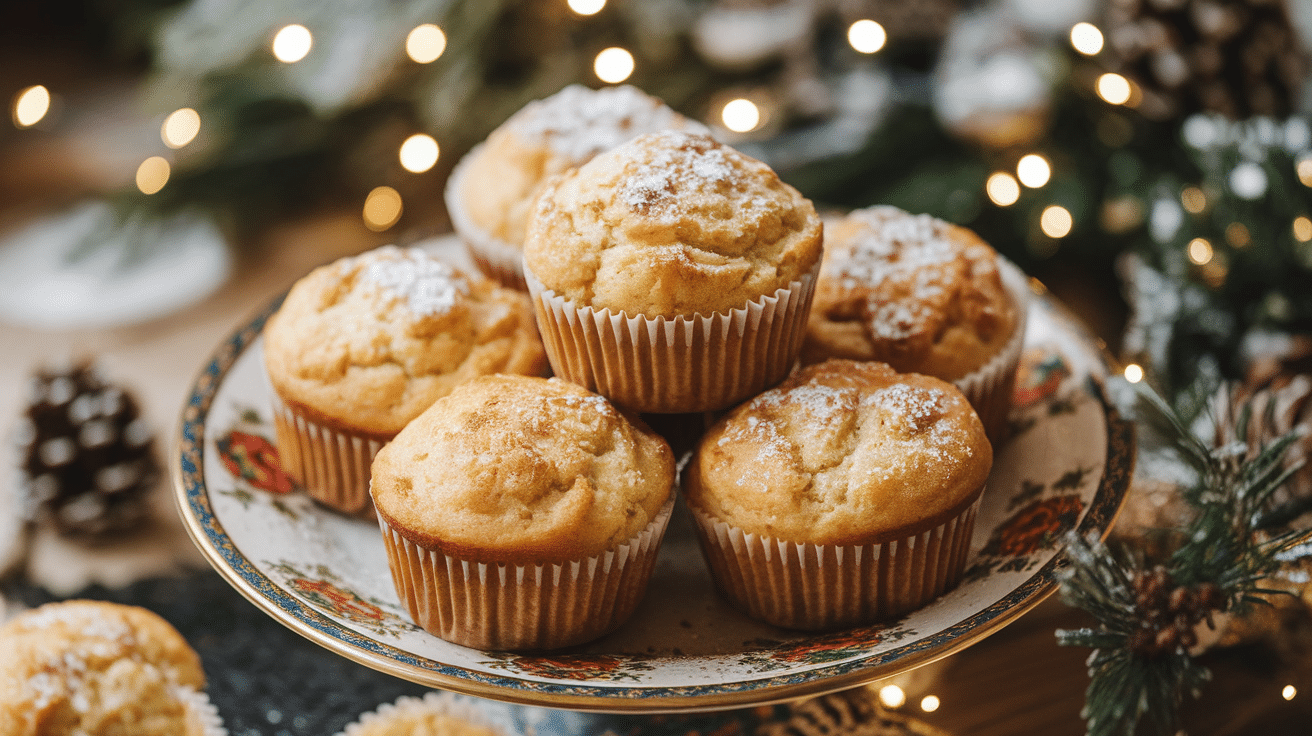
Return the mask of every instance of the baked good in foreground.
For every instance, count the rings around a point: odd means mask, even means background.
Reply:
[[[554,372],[640,412],[690,412],[725,408],[781,380],[791,369],[800,344],[822,248],[822,225],[813,205],[766,166],[704,135],[664,132],[640,136],[547,183],[540,197],[525,240],[525,272]]]
[[[24,612],[0,628],[0,734],[39,734],[43,736],[216,736],[227,733],[203,692],[204,676],[198,656],[170,623],[144,608],[87,600],[74,600],[49,604]]]
[[[833,358],[886,362],[899,371],[931,375],[957,384],[974,405],[993,440],[1002,436],[1024,334],[1027,291],[1023,276],[972,231],[925,214],[914,215],[891,206],[876,206],[853,211],[829,225],[826,235],[826,251],[801,357],[805,365]]]
[[[491,725],[475,705],[469,699],[462,699],[449,693],[429,692],[422,697],[402,696],[392,703],[384,704],[374,711],[364,714],[356,721],[346,726],[337,736],[508,736],[504,731]]]
[[[616,628],[632,613],[646,586],[673,503],[674,459],[664,439],[621,413],[606,399],[562,380],[500,375],[477,378],[460,386],[410,423],[376,456],[372,469],[372,493],[398,595],[420,627],[449,641],[481,649],[550,649],[588,641]]]
[[[459,162],[450,179],[444,196],[454,227],[480,269],[507,286],[526,289],[522,268],[522,247],[533,204],[547,179],[583,164],[595,156],[643,133],[674,129],[707,133],[705,126],[670,109],[661,100],[627,84],[594,90],[575,83],[544,99],[533,101],[510,117]]]
[[[714,579],[726,598],[748,614],[785,628],[822,629],[849,626],[895,617],[920,607],[957,583],[963,571],[978,503],[992,466],[992,449],[977,415],[955,386],[930,376],[898,373],[882,363],[833,360],[804,368],[779,385],[736,408],[705,433],[686,472],[684,487]]]
[[[374,452],[437,399],[474,376],[498,372],[542,374],[547,364],[527,297],[478,275],[467,275],[419,249],[386,246],[318,268],[296,283],[264,329],[264,360],[275,397],[275,424],[282,466],[317,500],[343,512],[362,512],[369,508],[368,471]]]

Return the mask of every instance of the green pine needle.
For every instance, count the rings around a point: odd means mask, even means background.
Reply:
[[[1195,590],[1211,585],[1219,595],[1200,613],[1208,622],[1212,611],[1241,611],[1249,605],[1268,602],[1262,597],[1281,592],[1262,587],[1262,582],[1288,561],[1312,554],[1312,530],[1291,531],[1264,539],[1260,532],[1274,494],[1302,465],[1284,466],[1285,451],[1303,435],[1293,431],[1261,447],[1251,448],[1241,443],[1210,449],[1188,429],[1189,423],[1147,386],[1135,384],[1137,420],[1152,431],[1198,472],[1198,484],[1182,493],[1198,513],[1182,534],[1183,543],[1170,555],[1165,572],[1174,587]],[[1211,674],[1181,646],[1155,654],[1141,642],[1157,633],[1147,611],[1141,611],[1133,580],[1149,571],[1147,562],[1127,549],[1113,551],[1093,535],[1084,539],[1070,532],[1065,549],[1070,564],[1060,575],[1062,597],[1068,604],[1091,613],[1098,627],[1057,631],[1058,644],[1094,649],[1088,661],[1089,683],[1083,715],[1088,736],[1133,736],[1142,724],[1155,734],[1174,734],[1179,726],[1179,710],[1186,695],[1197,698]],[[1236,436],[1245,437],[1254,410],[1245,404],[1236,415]]]

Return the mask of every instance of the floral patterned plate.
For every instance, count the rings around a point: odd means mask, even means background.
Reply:
[[[262,361],[261,329],[276,302],[222,344],[198,377],[183,414],[173,468],[181,512],[199,548],[231,584],[276,620],[335,652],[398,677],[444,689],[511,702],[590,711],[641,712],[706,710],[777,701],[852,687],[939,659],[987,636],[1024,613],[1056,589],[1061,534],[1070,529],[1106,535],[1123,501],[1133,465],[1132,428],[1105,402],[1100,386],[1109,369],[1095,340],[1035,282],[1024,353],[1015,391],[1011,439],[999,449],[977,524],[965,581],[943,597],[897,621],[822,634],[795,633],[755,622],[732,610],[714,592],[685,510],[677,510],[646,597],[634,617],[619,630],[585,647],[541,655],[467,649],[431,636],[410,623],[394,592],[377,524],[325,510],[296,489],[278,465],[269,408],[270,390]],[[450,238],[427,244],[453,261],[467,263]]]

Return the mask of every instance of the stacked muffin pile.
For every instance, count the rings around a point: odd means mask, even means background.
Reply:
[[[713,140],[704,130],[636,89],[569,89],[520,111],[459,164],[446,193],[454,223],[477,265],[503,285],[460,272],[424,253],[387,248],[323,268],[296,285],[265,333],[266,361],[278,401],[279,444],[289,470],[319,500],[344,512],[377,511],[398,593],[417,624],[450,641],[479,648],[540,649],[578,644],[618,627],[635,609],[650,575],[677,493],[674,457],[666,441],[643,423],[638,413],[729,412],[701,437],[682,483],[713,576],[724,595],[744,612],[780,626],[819,630],[897,616],[922,605],[955,584],[964,568],[974,517],[993,460],[989,436],[999,439],[1024,327],[1024,281],[968,230],[883,207],[850,214],[825,238],[814,206],[763,164]],[[547,360],[556,378],[541,378]]]

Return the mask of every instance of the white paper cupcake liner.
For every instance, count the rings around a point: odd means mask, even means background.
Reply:
[[[416,721],[427,716],[444,716],[478,729],[486,729],[503,736],[513,736],[502,727],[492,723],[478,706],[470,700],[459,698],[451,693],[432,691],[422,697],[402,696],[392,703],[383,704],[375,710],[362,714],[356,721],[349,724],[334,736],[370,736],[376,734],[401,733],[412,733],[412,730],[401,730],[403,724]],[[449,736],[457,736],[465,731],[453,728]]]
[[[372,508],[369,483],[372,460],[384,443],[376,438],[342,431],[308,420],[284,404],[274,392],[272,400],[277,445],[281,463],[285,471],[302,486],[308,495],[331,508],[348,513],[368,513]]]
[[[1017,322],[1012,336],[1001,350],[982,367],[954,381],[954,385],[964,394],[979,416],[989,439],[995,446],[1006,437],[1008,416],[1011,406],[1015,378],[1024,343],[1030,294],[1027,278],[1019,268],[999,256],[998,265],[1003,284],[1012,296],[1017,308]]]
[[[632,539],[603,554],[563,563],[549,563],[534,565],[492,564],[463,559],[410,541],[379,515],[393,579],[399,597],[418,626],[443,639],[472,648],[490,650],[553,649],[586,642],[618,628],[634,611],[646,588],[674,505],[674,493],[654,519]]]
[[[184,736],[228,736],[228,732],[216,708],[205,693],[191,688],[178,686],[173,689],[173,693],[184,706],[187,712],[189,731]]]
[[[982,491],[962,512],[931,529],[879,543],[845,546],[788,542],[744,531],[691,506],[704,553],[718,589],[734,606],[753,617],[784,628],[818,630],[848,627],[897,617],[920,607],[954,587],[963,574]]]
[[[529,270],[524,270],[548,357],[555,374],[603,395],[622,406],[639,412],[674,413],[713,411],[730,407],[778,383],[790,372],[801,348],[820,265],[819,261],[799,280],[730,312],[675,318],[634,316],[579,305],[545,288]]]
[[[461,193],[461,182],[470,162],[474,160],[484,144],[478,144],[457,163],[448,179],[444,196],[449,215],[455,230],[471,258],[483,273],[507,287],[523,291],[527,290],[522,263],[523,249],[497,237],[475,223],[465,207]]]

